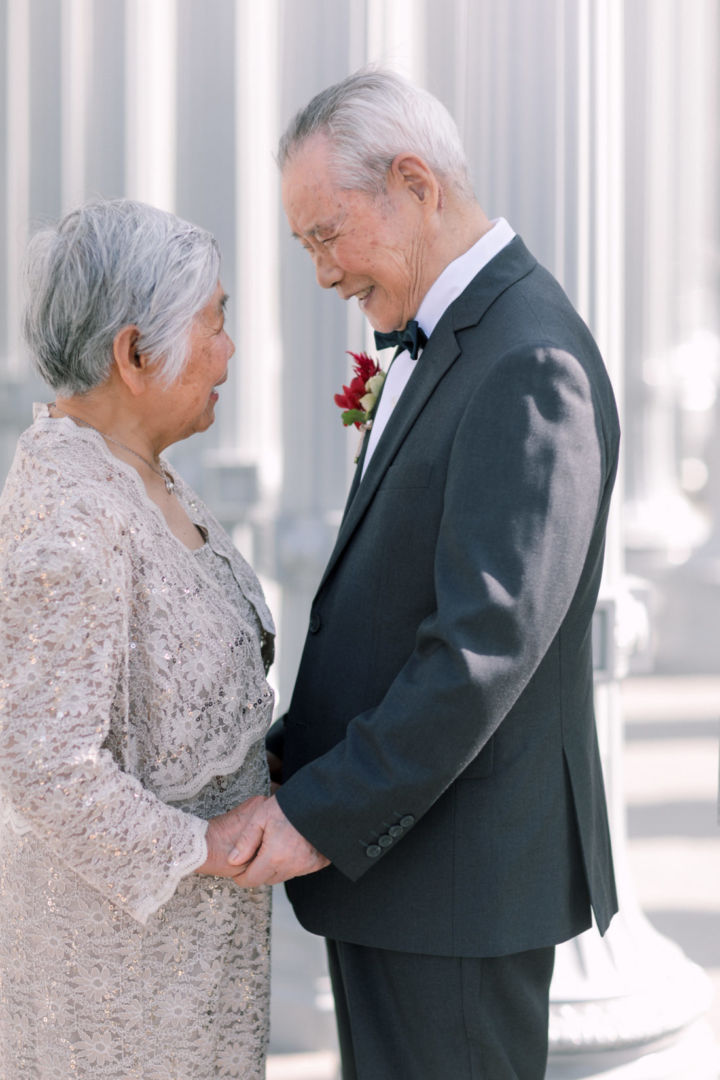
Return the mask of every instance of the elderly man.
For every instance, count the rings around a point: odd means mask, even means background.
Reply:
[[[319,285],[356,299],[383,345],[396,338],[397,351],[364,443],[338,539],[312,606],[307,640],[289,712],[273,731],[269,746],[282,760],[282,787],[255,811],[236,862],[250,858],[260,829],[264,840],[240,882],[285,881],[298,918],[307,929],[327,937],[345,1080],[541,1080],[546,1066],[548,993],[556,944],[588,928],[592,910],[603,933],[617,906],[593,708],[591,621],[600,581],[608,506],[617,464],[619,429],[611,386],[592,337],[555,280],[539,266],[505,220],[490,221],[473,197],[457,131],[448,113],[432,96],[390,73],[363,70],[317,96],[292,122],[280,145],[284,205],[292,230],[313,259]]]

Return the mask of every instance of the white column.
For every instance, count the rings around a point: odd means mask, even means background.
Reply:
[[[718,86],[720,8],[715,0],[700,0],[691,6],[659,4],[653,10],[653,37],[661,54],[647,75],[653,94],[664,94],[669,113],[665,138],[652,131],[648,167],[648,185],[661,169],[664,179],[649,207],[654,223],[648,229],[648,265],[659,261],[667,271],[648,276],[645,337],[653,346],[645,367],[642,391],[647,425],[639,449],[645,464],[646,490],[634,492],[631,540],[634,570],[661,582],[663,605],[657,621],[657,659],[661,670],[720,672],[720,651],[717,646],[720,581],[717,558],[720,547],[720,502],[706,466],[717,469],[717,445],[712,435],[718,416],[714,400],[720,391],[720,317],[717,298],[718,186],[720,171],[716,135],[720,121]],[[667,219],[677,222],[677,228],[667,229]]]
[[[278,684],[280,671],[285,670],[284,642],[289,636],[285,625],[276,551],[278,541],[277,518],[283,480],[283,440],[289,436],[283,429],[282,354],[280,309],[279,178],[275,155],[279,133],[279,17],[277,0],[265,0],[261,5],[235,0],[235,153],[236,176],[235,213],[236,228],[235,243],[237,295],[231,299],[235,312],[235,431],[227,432],[220,449],[211,455],[216,472],[227,479],[253,472],[257,486],[257,500],[250,523],[237,527],[235,541],[259,573],[269,602],[282,626],[272,678]],[[293,637],[301,637],[300,627],[292,627]]]
[[[86,195],[85,187],[87,135],[87,121],[89,105],[89,62],[92,44],[93,0],[62,0],[62,159],[61,200],[63,213],[82,202]]]
[[[235,339],[238,371],[236,402],[237,429],[235,447],[242,456],[257,461],[262,498],[277,499],[282,480],[281,345],[279,301],[279,229],[280,225],[279,178],[275,157],[279,132],[278,73],[278,0],[265,0],[261,5],[238,0],[236,7],[236,255],[238,295],[232,299],[237,312]]]
[[[367,61],[379,61],[411,78],[416,79],[420,76],[424,67],[424,41],[422,12],[418,14],[418,0],[367,0]]]
[[[126,195],[172,211],[175,205],[175,98],[177,17],[175,0],[126,0]]]
[[[5,302],[5,338],[4,361],[5,373],[12,378],[20,378],[26,367],[20,353],[20,317],[22,302],[20,278],[20,267],[27,240],[28,225],[30,152],[29,128],[30,118],[30,77],[29,0],[10,0],[7,6],[6,62],[7,66],[7,110],[5,119],[6,141],[6,188],[5,223],[7,239],[6,262],[7,284]]]
[[[687,181],[685,174],[696,174],[703,158],[698,154],[690,164],[685,154],[689,142],[685,124],[698,120],[684,107],[679,89],[687,84],[701,84],[702,51],[688,48],[688,26],[701,27],[709,12],[704,0],[692,5],[681,5],[675,0],[654,0],[641,6],[646,69],[644,93],[648,105],[644,117],[644,219],[633,226],[642,230],[645,257],[636,266],[643,280],[641,317],[643,321],[642,416],[634,430],[633,450],[639,479],[628,503],[626,526],[627,541],[639,573],[651,572],[670,563],[681,564],[705,538],[707,525],[679,487],[677,434],[678,384],[671,362],[671,350],[678,342],[681,320],[677,296],[682,291],[687,296],[687,282],[693,282],[702,256],[698,251],[692,260],[682,257],[693,234],[703,180]]]
[[[591,56],[591,0],[578,0],[577,53],[576,75],[577,83],[577,148],[576,152],[577,186],[577,212],[574,224],[577,238],[576,249],[576,277],[575,300],[578,311],[584,319],[590,321],[590,270],[592,263],[590,239],[591,221],[591,198],[590,194],[591,176],[591,81],[592,77]],[[557,12],[558,23],[564,23],[566,10],[563,4]],[[565,39],[562,44],[570,53],[572,48],[571,40]],[[559,89],[558,97],[564,96],[566,89],[565,85]],[[567,166],[566,162],[559,167],[564,171]]]

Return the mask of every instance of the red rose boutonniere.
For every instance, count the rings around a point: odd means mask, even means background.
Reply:
[[[354,361],[354,376],[349,386],[343,386],[343,392],[334,396],[335,403],[344,410],[340,416],[345,427],[354,423],[357,428],[366,431],[371,424],[370,415],[375,405],[386,374],[377,362],[364,353],[348,352]]]

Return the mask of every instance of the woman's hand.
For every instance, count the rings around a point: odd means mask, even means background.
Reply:
[[[263,830],[259,823],[253,824],[250,819],[261,803],[266,801],[264,796],[257,795],[225,813],[209,820],[206,836],[208,855],[206,861],[194,872],[207,875],[234,878],[243,872],[262,842]],[[255,840],[256,833],[258,842],[246,862],[241,865],[228,863],[228,858],[235,849],[237,840],[243,835],[243,850],[248,852]]]

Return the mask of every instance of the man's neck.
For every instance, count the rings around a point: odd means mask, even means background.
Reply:
[[[446,268],[453,262],[473,247],[492,227],[492,223],[478,204],[473,202],[455,200],[448,203],[443,213],[442,231],[438,233],[429,255],[426,293]]]

